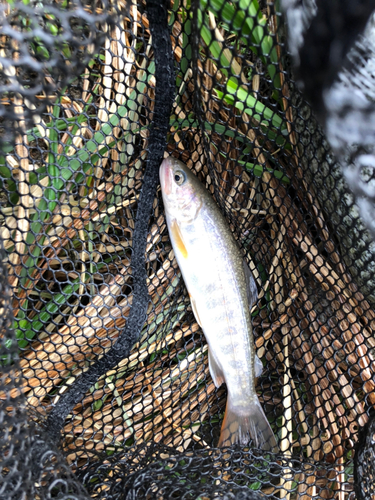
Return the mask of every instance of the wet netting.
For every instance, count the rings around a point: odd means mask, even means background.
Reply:
[[[362,188],[373,188],[369,147],[375,124],[345,114],[345,128],[339,125],[350,100],[323,101],[333,83],[352,96],[351,110],[373,106],[372,68],[375,43],[366,2],[341,2],[363,7],[357,18],[337,7],[319,19],[320,1],[210,0],[45,1],[3,2],[0,15],[0,230],[2,242],[0,265],[0,458],[1,464],[0,499],[193,499],[257,499],[264,496],[289,499],[374,499],[375,429],[373,410],[375,403],[375,246],[368,231],[350,188],[356,183],[356,161],[365,157]],[[165,215],[171,195],[186,184],[205,187],[195,220],[194,196],[180,206],[191,215],[182,222]],[[320,126],[293,80],[296,67],[320,122]],[[348,186],[336,157],[350,165],[353,184]],[[196,275],[199,291],[211,280],[199,297],[184,285]],[[368,76],[361,100],[355,101],[365,67]],[[208,238],[196,222],[207,211]],[[186,227],[195,228],[195,241],[188,247]],[[366,130],[367,147],[361,146],[358,126]],[[351,63],[336,77],[348,52]],[[211,242],[211,259],[203,249],[205,240]],[[337,137],[335,154],[326,138]],[[356,149],[340,150],[341,143]]]

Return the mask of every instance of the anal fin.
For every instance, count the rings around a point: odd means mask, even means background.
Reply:
[[[208,354],[209,368],[212,379],[216,387],[219,388],[225,381],[223,373],[221,368],[216,361],[214,356],[208,348]],[[198,311],[196,302],[193,297],[189,294],[190,300],[194,316],[195,316],[196,320],[202,329],[202,323],[200,319]]]
[[[209,348],[208,352],[209,368],[211,376],[216,387],[219,388],[225,381],[223,373],[221,368],[216,361],[215,358]]]
[[[197,308],[196,303],[193,297],[192,297],[189,292],[189,296],[192,307],[193,313],[200,327],[202,328],[202,324],[200,320]]]

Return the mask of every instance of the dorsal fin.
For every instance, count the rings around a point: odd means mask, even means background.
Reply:
[[[245,277],[249,308],[251,310],[253,306],[256,302],[258,298],[258,295],[256,283],[252,273],[247,263],[244,258],[243,265]],[[262,373],[263,369],[263,364],[256,354],[254,357],[254,365],[255,377],[260,377]]]
[[[247,293],[248,299],[249,308],[251,309],[256,302],[258,298],[258,295],[256,283],[252,273],[245,259],[243,259],[243,267],[245,276]]]
[[[254,365],[255,377],[257,378],[261,376],[263,369],[263,365],[261,361],[256,354],[254,357]]]

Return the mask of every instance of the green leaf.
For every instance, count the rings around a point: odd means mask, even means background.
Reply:
[[[62,292],[55,295],[53,297],[39,312],[37,317],[38,318],[32,321],[25,319],[18,321],[18,331],[20,336],[18,338],[29,340],[33,339],[38,332],[50,321],[52,315],[56,314],[60,309],[62,305],[64,305],[79,288],[81,279],[77,278],[70,284],[65,287]]]
[[[4,163],[5,164],[0,164],[0,176],[3,178],[7,179],[11,178],[11,167],[10,167]]]
[[[210,123],[205,120],[204,127],[206,132],[214,132],[220,135],[224,135],[233,138],[240,142],[249,144],[246,148],[247,154],[252,150],[254,146],[253,142],[244,134],[237,130],[229,129],[227,125],[222,125],[218,123]],[[170,127],[174,127],[182,129],[185,128],[199,128],[199,124],[198,121],[191,119],[185,119],[183,120],[177,119],[173,115],[170,120]],[[271,130],[267,127],[265,127],[264,132],[265,136],[274,141],[280,147],[291,149],[291,145],[287,143],[283,136]]]
[[[264,105],[249,92],[238,85],[237,78],[231,77],[226,84],[226,88],[227,94],[224,93],[215,89],[215,91],[220,99],[225,99],[227,103],[234,106],[242,112],[244,112],[261,123],[266,120],[272,124],[275,128],[286,128],[284,121],[272,110]]]
[[[228,24],[232,29],[231,31],[249,47],[267,66],[268,72],[276,88],[280,88],[280,79],[277,73],[278,62],[278,56],[275,43],[275,37],[270,34],[267,25],[267,20],[263,14],[256,0],[240,0],[230,3],[225,0],[201,0],[201,10],[203,12],[207,9],[220,18],[220,21]],[[198,11],[198,24],[202,37],[207,44],[205,37],[207,37],[208,21],[203,22],[203,16],[205,15]],[[213,45],[209,47],[212,55],[219,60],[217,46]],[[223,65],[221,58],[219,62]]]
[[[262,165],[251,163],[246,162],[242,161],[238,161],[238,163],[244,166],[245,166],[246,170],[251,171],[253,172],[255,176],[261,177],[263,174],[265,170],[266,170],[273,174],[277,179],[281,180],[281,181],[289,184],[290,183],[290,179],[286,176],[285,177],[284,173],[278,170],[267,167],[263,167]]]

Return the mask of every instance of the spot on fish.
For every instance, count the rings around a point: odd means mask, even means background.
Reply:
[[[176,221],[177,220],[173,220],[171,226],[171,231],[174,242],[180,252],[184,258],[187,258],[188,254],[187,250],[183,241],[183,240],[180,229]]]

